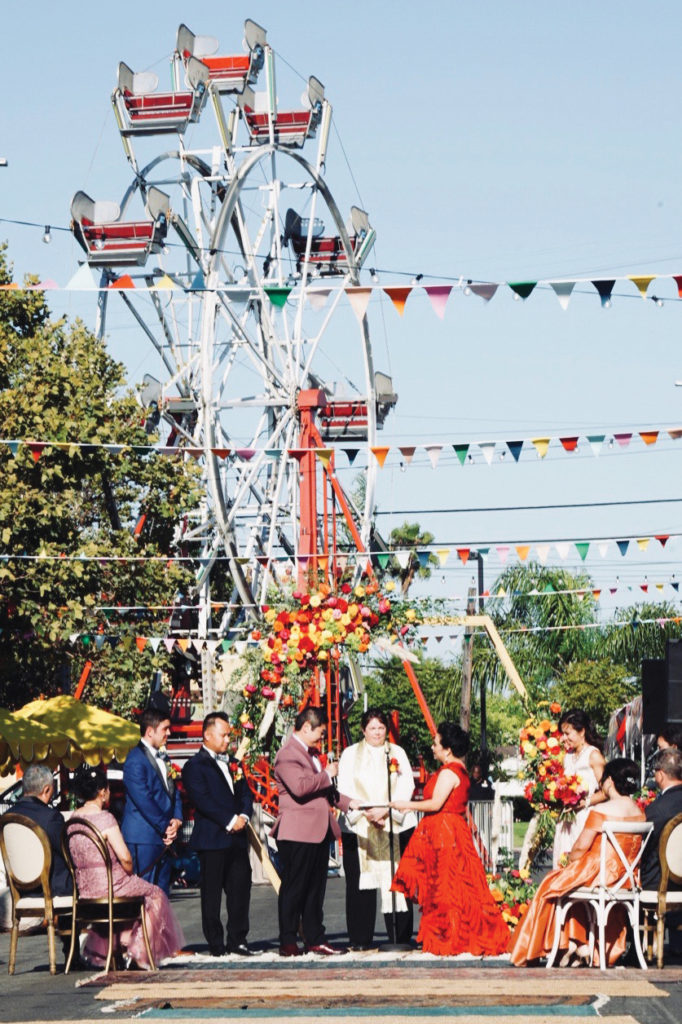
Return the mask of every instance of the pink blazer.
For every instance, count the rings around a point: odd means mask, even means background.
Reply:
[[[323,841],[330,827],[335,837],[340,836],[340,829],[328,800],[332,785],[332,781],[326,771],[316,771],[313,759],[301,743],[292,736],[281,748],[275,759],[274,774],[278,789],[279,813],[270,834],[279,839],[308,843],[319,843]],[[344,812],[349,808],[350,798],[339,794],[337,807]]]

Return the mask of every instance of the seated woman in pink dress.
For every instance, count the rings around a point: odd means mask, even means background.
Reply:
[[[153,957],[157,966],[162,960],[179,954],[184,943],[184,937],[165,893],[158,887],[133,874],[132,858],[114,816],[107,810],[110,794],[106,771],[83,764],[75,772],[75,787],[78,798],[83,802],[76,814],[92,823],[107,840],[112,863],[114,896],[144,896],[148,935]],[[76,872],[76,880],[79,894],[86,898],[107,897],[107,879],[105,865],[93,842],[83,835],[74,835],[70,843],[71,854]],[[143,969],[149,969],[141,924],[138,920],[133,927],[118,932],[117,937],[127,959]],[[104,935],[90,928],[83,954],[85,959],[97,966],[105,964],[108,943]]]

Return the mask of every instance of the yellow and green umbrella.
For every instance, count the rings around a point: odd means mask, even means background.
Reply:
[[[136,724],[97,707],[79,701],[70,696],[65,695],[48,699],[36,700],[26,705],[14,714],[32,723],[38,723],[47,728],[49,734],[66,736],[70,742],[70,749],[61,760],[64,765],[73,770],[82,760],[91,765],[106,764],[115,758],[122,763],[129,752],[140,740],[139,728]]]
[[[0,775],[4,776],[12,773],[18,763],[25,765],[31,763],[44,762],[54,769],[58,762],[71,754],[71,741],[67,736],[55,729],[50,729],[39,721],[28,719],[6,709],[0,707]]]

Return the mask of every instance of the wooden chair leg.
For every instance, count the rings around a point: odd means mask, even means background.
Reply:
[[[19,928],[18,918],[14,917],[13,921],[10,939],[10,945],[8,967],[8,974],[13,975],[15,971],[17,948]]]
[[[47,921],[48,945],[49,966],[50,974],[56,974],[56,959],[55,936],[55,930],[54,917],[50,915]]]
[[[662,969],[664,965],[664,948],[665,920],[665,914],[657,916],[657,965],[659,969]]]
[[[108,974],[110,970],[113,957],[114,943],[114,937],[113,918],[110,911],[108,925],[108,948],[107,957],[104,970]]]
[[[146,915],[144,903],[143,902],[141,909],[141,920],[143,937],[151,971],[156,971],[156,965],[153,957],[149,940],[146,919]]]

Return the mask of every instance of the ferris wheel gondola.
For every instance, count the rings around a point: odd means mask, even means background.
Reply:
[[[108,297],[119,296],[161,359],[156,405],[170,432],[168,444],[201,456],[207,498],[198,518],[185,528],[181,543],[197,552],[198,638],[221,638],[239,616],[255,617],[271,585],[279,583],[290,558],[304,562],[329,547],[329,537],[319,530],[316,492],[329,484],[360,550],[369,550],[375,479],[373,460],[368,461],[362,506],[356,509],[327,461],[322,483],[316,476],[316,450],[344,439],[374,446],[377,430],[396,401],[390,378],[375,374],[367,316],[358,322],[344,301],[344,287],[360,284],[360,270],[376,239],[366,211],[352,207],[347,225],[327,182],[325,169],[332,110],[319,79],[309,77],[301,109],[282,108],[276,99],[274,54],[261,27],[247,20],[245,57],[213,57],[218,43],[180,26],[172,67],[174,92],[158,93],[158,83],[121,65],[113,98],[121,139],[135,175],[119,206],[103,205],[78,192],[72,205],[73,229],[90,265],[101,269],[105,283],[113,281],[120,266],[129,266],[138,288],[102,292],[100,329],[103,333]],[[185,136],[211,98],[220,143],[201,149],[189,148]],[[169,132],[178,135],[178,145],[143,162],[137,147]],[[203,667],[205,704],[211,706],[210,664]],[[252,90],[262,69],[265,73],[265,92]],[[141,204],[145,217],[132,215]],[[315,155],[306,154],[316,138]],[[227,599],[216,603],[217,590]]]

